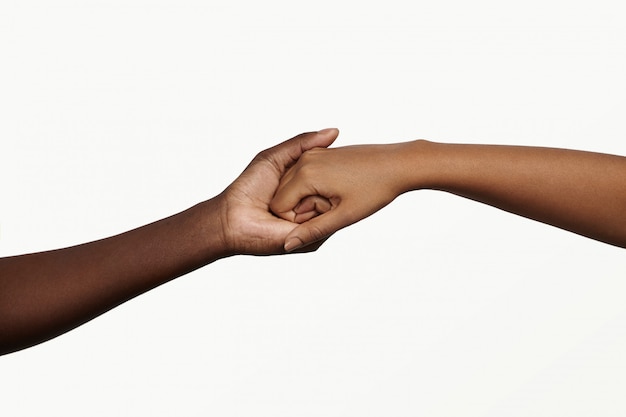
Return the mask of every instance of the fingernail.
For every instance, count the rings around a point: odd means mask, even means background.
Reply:
[[[301,240],[295,237],[293,237],[286,241],[286,242],[284,246],[284,250],[287,252],[291,252],[303,246],[303,244]]]
[[[329,133],[337,129],[335,128],[327,128],[318,131],[318,134],[322,134],[324,135]]]

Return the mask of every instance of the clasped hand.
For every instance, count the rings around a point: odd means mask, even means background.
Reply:
[[[265,255],[293,251],[306,252],[315,250],[333,233],[372,214],[391,202],[403,189],[394,168],[403,145],[366,145],[327,149],[338,136],[338,129],[326,129],[322,131],[302,134],[258,154],[242,174],[220,196],[222,203],[222,223],[224,231],[224,243],[230,254],[248,254]]]

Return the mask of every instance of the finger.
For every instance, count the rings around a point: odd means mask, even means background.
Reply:
[[[283,174],[280,179],[279,184],[275,191],[275,195],[277,193],[288,183],[297,175],[297,170],[298,164],[296,163],[287,169]]]
[[[302,176],[295,175],[288,182],[281,182],[273,198],[270,202],[270,210],[276,215],[281,218],[294,222],[298,213],[294,210],[298,205],[306,199],[320,194],[309,181],[303,180]]]
[[[331,145],[337,137],[339,133],[338,129],[334,128],[330,128],[314,132],[304,133],[297,136],[264,151],[258,154],[257,158],[270,162],[281,175],[292,165],[297,161],[302,154],[308,150],[318,147],[327,147]]]
[[[309,196],[304,199],[293,209],[296,214],[302,214],[311,211],[315,211],[322,214],[328,211],[332,208],[331,202],[327,199],[323,197],[318,195]]]
[[[320,247],[327,241],[330,236],[327,237],[319,241],[313,243],[309,245],[296,249],[292,252],[290,253],[307,253],[316,251]]]
[[[311,219],[321,214],[315,211],[309,211],[304,213],[295,214],[293,222],[298,224],[303,223],[310,220]]]
[[[306,247],[314,243],[327,238],[336,231],[354,222],[350,220],[347,212],[340,207],[338,207],[299,225],[286,236],[284,248],[286,252],[291,252],[300,248]]]
[[[293,210],[295,214],[294,222],[298,223],[302,223],[331,210],[332,206],[331,202],[327,199],[318,195],[310,196],[304,198]]]

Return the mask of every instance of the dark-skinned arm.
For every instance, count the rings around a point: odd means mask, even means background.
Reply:
[[[302,134],[257,155],[243,173],[221,194],[175,215],[112,237],[67,248],[0,259],[0,355],[25,348],[62,334],[132,298],[164,283],[221,258],[239,254],[265,255],[283,253],[284,239],[296,225],[273,216],[269,210],[269,203],[286,169],[295,163],[302,153],[313,148],[329,146],[337,136],[335,128],[324,131]],[[305,250],[315,250],[317,246],[313,245]]]

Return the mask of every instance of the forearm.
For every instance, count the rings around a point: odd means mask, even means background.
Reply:
[[[33,345],[59,335],[148,290],[220,258],[239,254],[266,255],[283,253],[284,239],[297,225],[277,218],[269,212],[269,203],[284,173],[306,150],[328,147],[338,135],[337,129],[325,129],[318,132],[304,133],[259,153],[239,177],[218,196],[173,216],[113,237],[64,249],[0,259],[0,355]],[[311,245],[301,251],[314,251],[318,245]]]
[[[406,189],[428,188],[442,190],[475,200],[617,246],[626,247],[626,158],[613,155],[561,149],[533,147],[478,145],[443,144],[417,140],[409,145],[411,149],[405,156],[403,178],[410,178],[406,183]],[[411,155],[412,163],[421,165],[411,171],[407,170],[406,155]]]
[[[209,200],[178,214],[122,234],[82,245],[51,251],[0,259],[0,354],[20,349],[47,340],[71,329],[136,296],[172,279],[227,255],[220,234],[217,204],[216,200]]]

